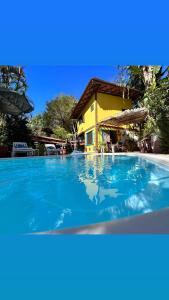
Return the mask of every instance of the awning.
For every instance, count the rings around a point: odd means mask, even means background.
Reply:
[[[141,123],[145,121],[148,115],[148,110],[145,108],[138,108],[136,109],[126,110],[123,112],[122,112],[115,116],[111,117],[108,118],[103,120],[100,124],[103,125],[108,125],[119,126],[133,124],[137,124]]]
[[[33,135],[32,140],[35,142],[49,143],[62,144],[66,142],[66,141],[62,139],[58,139],[53,137],[41,136],[34,136]]]
[[[104,130],[114,131],[115,130],[122,130],[125,128],[118,126],[107,124],[99,124],[98,128]]]
[[[9,90],[4,88],[0,88],[0,112],[7,114],[16,115],[18,115],[24,113],[30,113],[34,108],[33,104],[25,95],[17,93],[17,92]]]

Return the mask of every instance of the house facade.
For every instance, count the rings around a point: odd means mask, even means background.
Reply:
[[[120,113],[128,109],[131,109],[134,101],[138,98],[138,92],[132,89],[128,89],[96,78],[92,78],[89,82],[82,95],[79,101],[75,107],[72,113],[72,119],[76,120],[77,126],[77,134],[79,142],[84,145],[84,151],[89,152],[98,152],[102,144],[114,144],[121,139],[125,126],[121,126],[121,127],[105,123],[104,123],[107,119]]]

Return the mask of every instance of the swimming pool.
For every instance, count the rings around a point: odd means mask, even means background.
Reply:
[[[151,212],[169,206],[169,170],[148,161],[143,158],[135,156],[113,156],[79,155],[81,156],[24,158],[12,159],[0,159],[0,233],[26,233],[51,230],[74,227],[122,218]]]

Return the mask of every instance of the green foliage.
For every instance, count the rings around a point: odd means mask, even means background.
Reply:
[[[140,66],[135,66],[129,65],[131,66],[119,66],[118,69],[119,70],[118,81],[122,86],[129,86],[130,88],[134,88],[143,92],[145,88],[143,79],[143,75]]]
[[[37,147],[38,151],[39,149],[39,154],[40,156],[44,156],[45,154],[45,145],[43,144],[38,144]]]
[[[127,79],[126,85],[137,89],[141,91],[143,96],[135,104],[138,106],[145,107],[148,109],[149,115],[147,119],[144,124],[144,126],[140,125],[140,137],[150,136],[150,135],[154,134],[159,136],[161,143],[161,151],[165,153],[169,153],[169,90],[169,66],[125,66],[121,67],[123,77]]]
[[[148,120],[148,125],[146,122],[145,127],[145,134],[148,129],[152,132],[150,133],[158,134],[160,138],[161,142],[161,151],[165,153],[169,153],[169,134],[168,136],[169,130],[169,83],[164,86],[157,87],[154,89],[148,89],[143,100],[143,105],[148,108],[150,117]]]
[[[7,140],[7,136],[6,123],[4,115],[0,115],[0,145],[5,145],[5,144]]]
[[[145,66],[139,65],[135,66],[129,65],[131,66],[121,66],[119,69],[119,78],[125,78],[125,85],[126,85],[139,90],[143,93],[144,93],[144,91],[151,87],[152,88],[159,87],[161,83],[161,81],[165,81],[165,80],[168,76],[169,72],[169,68],[168,67],[160,66]]]
[[[70,96],[63,95],[59,96],[55,99],[48,102],[47,101],[46,107],[46,111],[42,114],[40,114],[30,119],[29,123],[29,127],[34,135],[45,135],[49,136],[52,135],[57,138],[65,139],[71,137],[72,125],[72,121],[70,118],[71,113],[73,108],[76,103],[76,99],[75,98],[71,96]]]
[[[121,86],[127,86],[128,84],[129,77],[128,66],[124,66],[118,65],[120,66],[117,66],[118,73],[117,74],[117,80],[115,80],[115,84],[116,83]]]
[[[42,135],[46,134],[44,132],[44,124],[43,115],[41,114],[40,114],[36,115],[37,116],[31,118],[29,121],[28,125],[31,130],[33,135]]]
[[[76,103],[76,99],[73,97],[72,96],[60,95],[53,100],[49,101],[46,106],[46,110],[43,116],[44,120],[45,127],[52,129],[59,127],[64,128],[66,131],[71,132],[72,128],[72,121],[70,118],[72,110],[74,107]]]
[[[136,151],[138,150],[137,143],[132,139],[128,137],[125,142],[125,145],[127,149],[127,151],[131,152]]]
[[[66,139],[71,137],[72,135],[71,133],[65,130],[65,128],[61,127],[56,127],[53,131],[53,135],[55,138]]]
[[[22,67],[12,66],[0,66],[0,87],[2,87],[7,88],[7,89],[16,91],[22,94],[26,92],[27,86],[26,79],[25,75],[24,70]]]
[[[149,115],[154,118],[157,122],[162,119],[162,116],[164,116],[164,113],[167,114],[169,113],[169,85],[168,85],[164,87],[159,87],[153,90],[151,89],[147,90],[147,91],[144,96],[143,101],[143,106],[145,106],[149,111]]]
[[[31,130],[28,126],[28,120],[26,116],[25,115],[15,116],[5,115],[1,115],[0,118],[0,143],[6,145],[11,146],[14,141],[24,141],[28,143],[29,145],[31,142]],[[3,88],[16,91],[19,93],[23,94],[26,92],[27,86],[24,70],[22,67],[12,66],[0,66],[0,87]]]
[[[140,66],[128,66],[128,70],[129,78],[128,85],[132,88],[134,88],[142,92],[144,92],[145,88],[143,76],[142,70],[141,70]]]
[[[153,134],[159,134],[159,132],[157,124],[154,118],[153,117],[149,117],[145,124],[144,125],[143,133],[143,137],[149,136]]]
[[[17,141],[20,142],[26,142],[30,145],[31,143],[32,133],[29,127],[28,126],[28,121],[27,117],[23,116],[7,116],[5,117],[6,125],[6,130],[7,134],[6,135],[7,145],[11,146],[13,142]]]
[[[161,150],[164,153],[169,153],[169,118],[165,113],[161,115],[162,118],[158,125],[159,125],[160,134]]]

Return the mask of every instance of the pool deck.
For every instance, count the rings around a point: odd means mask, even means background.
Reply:
[[[160,210],[142,215],[137,216],[128,218],[125,218],[121,220],[114,220],[110,222],[106,222],[73,228],[60,230],[56,230],[38,233],[39,234],[47,234],[54,235],[67,234],[99,234],[169,234],[169,208],[165,208]],[[159,164],[168,168],[169,166],[169,155],[161,154],[153,154],[133,152],[131,153],[117,153],[112,155],[119,155],[139,156]],[[111,155],[113,154],[104,154],[107,155]]]
[[[152,154],[148,153],[132,152],[134,153],[129,153],[127,154],[126,152],[126,155],[136,155],[152,161],[156,163],[161,164],[167,167],[168,166],[169,168],[169,154]]]

